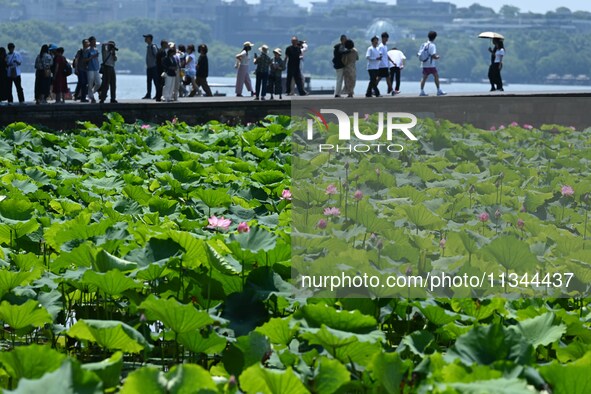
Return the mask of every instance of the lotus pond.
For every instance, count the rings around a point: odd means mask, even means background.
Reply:
[[[160,125],[127,123],[116,113],[100,126],[82,122],[74,132],[48,132],[19,122],[1,130],[0,249],[0,385],[6,393],[362,393],[591,393],[591,316],[588,299],[581,296],[496,298],[467,294],[462,298],[304,298],[292,279],[292,221],[310,236],[310,243],[293,245],[299,255],[317,259],[339,247],[366,253],[380,253],[399,270],[449,267],[454,270],[468,260],[476,265],[495,258],[494,250],[503,250],[502,242],[526,243],[526,259],[579,266],[579,275],[590,275],[584,269],[591,261],[586,243],[591,130],[575,131],[556,125],[531,130],[515,124],[497,133],[444,122],[422,121],[422,157],[399,157],[397,167],[378,162],[352,168],[346,189],[324,157],[315,159],[309,177],[310,198],[306,219],[291,213],[299,192],[292,187],[292,130],[289,117],[270,117],[259,124],[233,127],[214,122],[194,127],[175,121]],[[483,141],[480,148],[504,162],[482,161],[472,146],[476,139]],[[321,247],[331,231],[338,245]],[[510,142],[521,146],[521,156],[507,150]],[[376,247],[385,234],[396,242]],[[525,172],[532,178],[525,185],[516,181]],[[391,218],[382,217],[383,203],[396,203],[385,210]],[[452,135],[463,141],[446,146]],[[547,160],[545,168],[533,166],[539,160]],[[483,212],[490,215],[486,221],[477,219]],[[503,192],[497,183],[502,172]]]

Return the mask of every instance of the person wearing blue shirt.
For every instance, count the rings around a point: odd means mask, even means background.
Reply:
[[[83,55],[83,59],[87,66],[88,92],[88,98],[91,103],[96,103],[94,95],[99,89],[101,85],[101,79],[99,71],[100,67],[99,60],[99,52],[97,49],[97,45],[96,38],[92,36],[88,38],[90,46]]]

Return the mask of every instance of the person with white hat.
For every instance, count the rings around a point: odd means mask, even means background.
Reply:
[[[268,53],[268,45],[262,45],[258,50],[262,53],[258,57],[255,52],[254,58],[254,62],[256,65],[256,86],[255,90],[256,94],[255,100],[259,100],[259,96],[261,100],[265,100],[267,89],[267,85],[269,74],[269,68],[271,64],[271,60],[267,53]]]
[[[250,77],[249,72],[249,59],[248,52],[252,49],[253,43],[246,41],[243,45],[243,50],[236,55],[236,62],[235,67],[237,68],[236,89],[236,97],[242,97],[243,84],[249,90],[254,97],[255,92],[253,91]]]
[[[275,48],[273,51],[274,56],[271,61],[269,78],[268,80],[267,91],[269,91],[271,96],[270,99],[273,100],[274,98],[274,94],[279,96],[279,99],[282,99],[282,72],[285,68],[285,63],[282,58],[282,50],[279,48]]]

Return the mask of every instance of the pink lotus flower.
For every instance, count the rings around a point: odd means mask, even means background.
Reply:
[[[523,229],[525,224],[524,219],[523,221],[520,217],[517,222],[517,228],[521,230],[522,229]]]
[[[561,187],[561,193],[563,197],[570,197],[574,195],[574,190],[571,186],[565,185]]]
[[[285,189],[282,191],[281,198],[281,199],[290,200],[292,200],[292,195],[289,189]]]
[[[151,126],[147,124],[143,124],[141,127],[141,129],[149,129],[150,127]]]
[[[325,219],[321,219],[317,222],[316,227],[320,229],[325,229],[327,226],[327,221]]]
[[[534,128],[532,125],[528,124],[524,124],[523,127],[524,129],[531,130]]]
[[[209,218],[208,217],[209,228],[215,229],[218,230],[228,230],[231,224],[231,220],[223,217],[219,217],[213,216]]]
[[[250,232],[250,228],[246,222],[242,222],[238,225],[237,230],[240,233],[246,233]]]
[[[178,123],[178,119],[175,115],[172,119],[172,124],[176,124]]]
[[[495,126],[491,126],[489,130],[492,131],[496,131],[496,127]]]
[[[505,127],[504,125],[500,125],[498,128],[498,130],[502,130],[506,128]]]
[[[444,249],[446,246],[446,238],[442,238],[439,243],[440,248]]]
[[[486,212],[482,212],[478,217],[479,220],[483,223],[488,221],[490,217],[488,213]]]
[[[510,126],[513,127],[519,127],[519,124],[517,122],[513,121],[514,122],[510,123]]]
[[[333,195],[337,193],[337,189],[335,185],[333,184],[331,184],[327,186],[326,191],[325,191],[327,195]]]
[[[325,216],[334,216],[336,217],[340,215],[340,209],[336,207],[328,207],[330,208],[325,208],[323,212]]]
[[[367,121],[369,120],[370,116],[370,115],[366,113],[364,116],[364,120]]]
[[[357,190],[354,194],[354,199],[358,201],[360,201],[363,197],[363,192],[361,190]]]

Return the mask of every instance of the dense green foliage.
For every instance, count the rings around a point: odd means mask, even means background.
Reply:
[[[431,299],[298,299],[290,282],[291,204],[289,197],[291,162],[291,131],[287,117],[272,117],[258,125],[231,127],[214,122],[193,128],[175,120],[162,125],[125,124],[120,116],[112,113],[101,127],[83,122],[75,132],[49,133],[19,122],[2,129],[0,142],[2,187],[0,194],[0,319],[3,323],[0,359],[0,382],[6,392],[95,393],[119,391],[125,393],[237,392],[238,388],[247,393],[329,393],[362,392],[391,393],[429,392],[442,393],[470,392],[523,393],[550,388],[556,393],[588,393],[590,386],[591,336],[588,301],[579,299]]]

